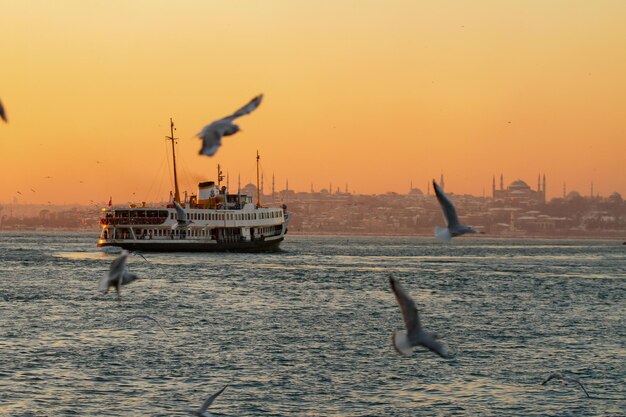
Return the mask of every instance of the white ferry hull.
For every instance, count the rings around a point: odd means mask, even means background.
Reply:
[[[238,242],[196,241],[183,241],[179,240],[173,241],[117,240],[99,240],[97,246],[100,247],[119,247],[130,251],[153,252],[270,252],[279,251],[279,245],[284,239],[283,235],[272,239],[268,239],[252,241]]]

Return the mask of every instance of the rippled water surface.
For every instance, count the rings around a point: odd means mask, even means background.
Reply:
[[[87,233],[1,233],[0,246],[0,416],[176,416],[198,407],[208,395],[229,384],[210,410],[220,416],[549,416],[625,416],[626,408],[626,246],[614,241],[523,241],[461,238],[446,246],[425,238],[365,238],[288,236],[279,254],[145,254],[149,261],[131,256],[128,267],[142,278],[123,288],[121,303],[112,293],[105,296],[97,292],[97,283],[116,255],[96,251],[96,235]],[[408,358],[397,356],[391,345],[391,332],[404,326],[388,282],[388,276],[396,276],[417,301],[424,327],[437,332],[455,357],[447,361],[421,348]],[[578,377],[593,397],[588,399],[580,389],[553,383],[543,386],[539,383],[554,370]],[[152,323],[126,318],[143,313],[158,319],[168,336]]]

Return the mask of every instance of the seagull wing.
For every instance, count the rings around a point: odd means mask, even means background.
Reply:
[[[109,275],[112,276],[117,275],[122,273],[125,268],[129,252],[125,250],[110,264]]]
[[[98,290],[106,293],[109,286],[110,280],[110,276],[108,273],[101,278],[98,286]]]
[[[459,222],[455,207],[451,201],[435,181],[433,179],[433,184],[436,196],[445,216],[448,228],[454,227],[459,224]]]
[[[583,385],[579,380],[575,379],[574,378],[574,382],[576,382],[583,390],[588,398],[591,398],[589,394]]]
[[[255,110],[260,104],[263,98],[263,94],[260,94],[252,99],[251,101],[244,106],[238,110],[231,116],[229,117],[235,118],[248,114]]]
[[[149,263],[148,259],[139,251],[133,251],[132,253],[135,255],[139,256],[145,260],[145,261]]]
[[[135,316],[131,316],[126,320],[127,322],[136,319],[150,320],[154,321],[166,336],[168,335],[167,333],[156,319],[148,315],[133,315]]]
[[[177,219],[179,223],[185,223],[187,219],[187,215],[183,207],[176,201],[174,201],[175,207],[177,214]]]
[[[540,384],[543,385],[544,385],[551,380],[555,378],[562,378],[560,374],[556,373],[554,373],[550,375]]]
[[[220,390],[214,394],[207,398],[198,411],[199,415],[205,412],[208,408],[221,393],[225,390],[228,385],[226,385]]]
[[[408,295],[395,278],[390,277],[389,281],[398,303],[400,306],[408,336],[411,339],[413,335],[419,331],[421,326],[419,320],[417,307],[413,299]]]
[[[113,261],[110,266],[108,274],[103,277],[100,281],[99,286],[99,290],[106,292],[108,288],[112,282],[118,281],[118,288],[121,282],[127,259],[128,255],[128,251],[123,251],[122,254]]]
[[[4,108],[2,104],[2,102],[0,102],[0,118],[1,118],[5,121],[3,122],[8,122]]]
[[[432,340],[421,344],[427,348],[441,357],[447,359],[452,358],[449,354],[445,345],[435,340]]]

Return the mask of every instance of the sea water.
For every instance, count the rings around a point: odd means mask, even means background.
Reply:
[[[432,238],[394,237],[287,236],[278,253],[144,254],[149,261],[131,255],[127,268],[142,278],[124,287],[119,302],[114,291],[104,296],[96,290],[115,256],[95,249],[96,233],[3,233],[0,241],[0,416],[184,416],[187,409],[197,409],[208,396],[228,384],[209,411],[223,416],[626,416],[626,248],[621,241],[455,239],[449,244],[436,243]],[[400,357],[391,346],[392,331],[404,327],[399,308],[390,289],[388,277],[396,277],[416,301],[424,328],[437,332],[455,358],[446,360],[420,347],[409,357]],[[555,371],[580,379],[592,397],[588,399],[579,387],[540,382]],[[127,318],[147,314],[159,321],[167,336],[153,322]]]

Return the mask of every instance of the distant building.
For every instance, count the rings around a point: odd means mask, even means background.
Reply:
[[[500,189],[496,189],[496,183],[495,176],[493,177],[492,188],[492,194],[493,200],[501,200],[507,203],[546,203],[546,179],[544,174],[543,176],[543,185],[541,182],[541,177],[538,177],[537,190],[532,190],[530,186],[527,183],[520,179],[513,182],[505,189],[503,176],[501,173],[500,180]]]

